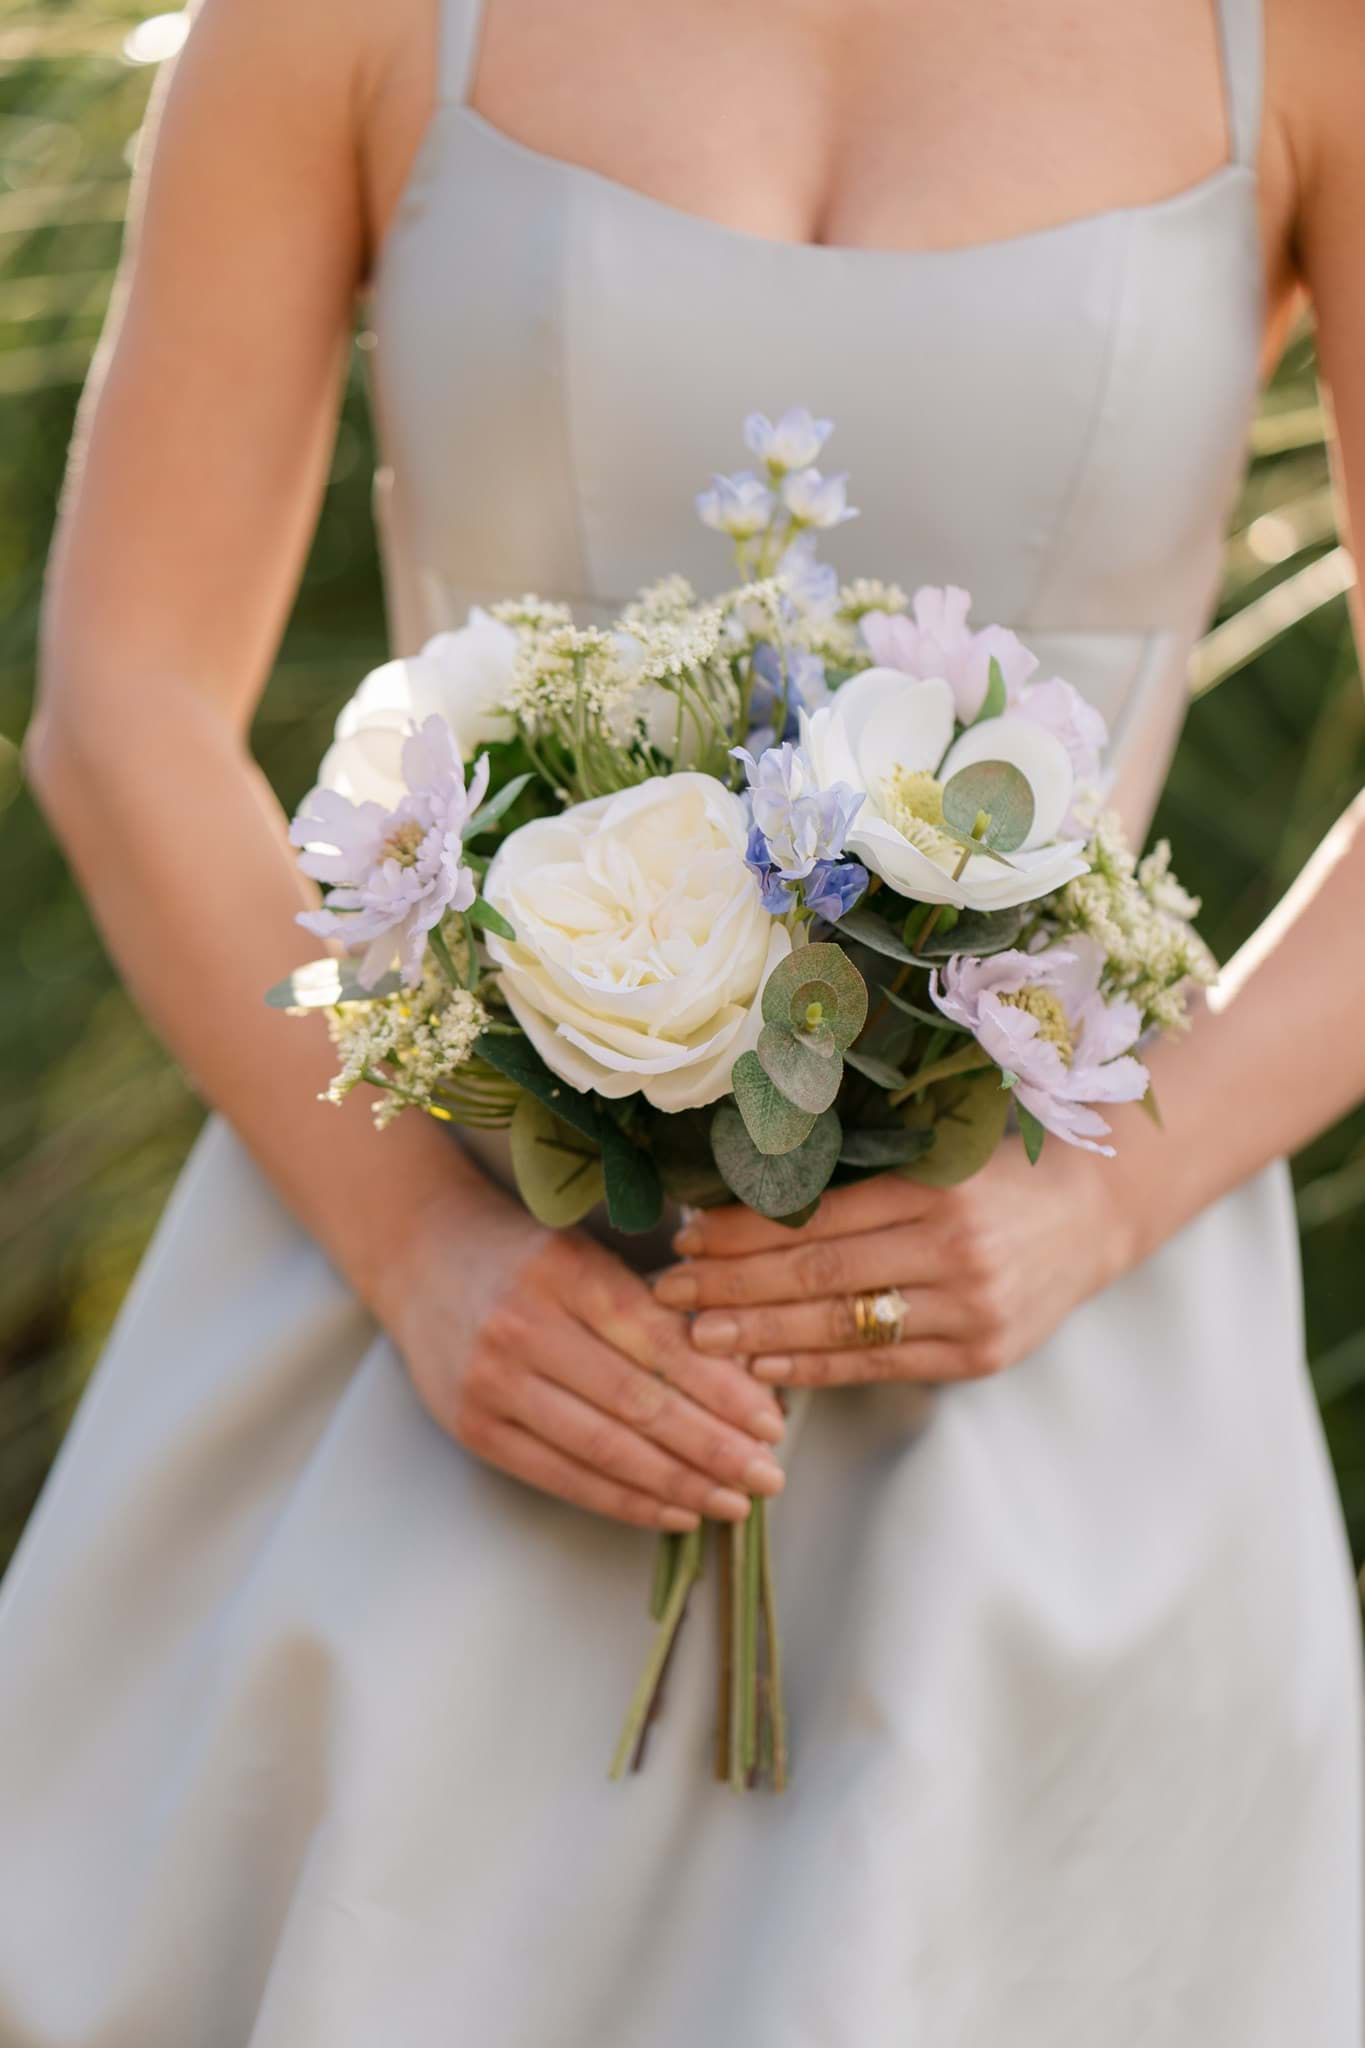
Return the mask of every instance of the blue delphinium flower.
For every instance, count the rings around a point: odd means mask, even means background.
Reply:
[[[840,781],[821,789],[801,748],[790,742],[769,749],[756,759],[746,748],[735,748],[731,753],[745,764],[753,822],[763,834],[770,860],[785,880],[802,880],[821,861],[836,860],[842,853],[849,830],[865,795]]]
[[[824,662],[817,656],[803,651],[785,650],[785,679],[783,654],[771,643],[763,642],[754,649],[751,661],[754,680],[749,703],[749,714],[753,729],[750,735],[752,750],[760,755],[777,740],[792,740],[798,729],[798,714],[801,709],[813,712],[829,699]],[[774,722],[785,697],[786,716],[781,734],[777,733]]]
[[[855,861],[819,862],[801,886],[806,907],[830,923],[835,923],[847,913],[868,888],[869,874],[865,867]]]

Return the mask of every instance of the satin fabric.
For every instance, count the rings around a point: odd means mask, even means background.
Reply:
[[[1293,1206],[1282,1166],[1217,1205],[1004,1377],[940,1390],[889,1386],[817,1398],[805,1414],[775,1525],[796,1781],[787,1796],[736,1798],[709,1778],[713,1675],[709,1586],[688,1621],[643,1775],[614,1787],[604,1769],[647,1639],[648,1540],[539,1497],[467,1457],[426,1419],[392,1350],[217,1117],[197,1143],[0,1599],[0,2040],[19,2048],[829,2048],[1360,2048],[1360,1650],[1349,1560],[1304,1364]],[[1262,307],[1254,188],[1261,30],[1255,0],[1223,0],[1233,158],[1186,195],[967,250],[922,255],[797,248],[723,230],[499,137],[466,103],[478,10],[446,0],[441,102],[381,258],[373,299],[373,392],[385,459],[376,488],[396,649],[410,650],[477,600],[534,588],[602,608],[669,566],[714,588],[727,574],[719,544],[688,519],[690,491],[731,460],[745,410],[802,401],[832,414],[863,518],[833,542],[833,558],[909,582],[956,579],[1098,702],[1115,727],[1129,816],[1148,813],[1180,725],[1188,649],[1207,612],[1255,387]]]

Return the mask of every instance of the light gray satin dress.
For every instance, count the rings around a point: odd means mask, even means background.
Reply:
[[[710,1779],[713,1676],[709,1587],[684,1635],[644,1775],[610,1786],[605,1765],[645,1646],[649,1540],[542,1498],[471,1460],[426,1420],[395,1354],[218,1119],[188,1164],[6,1587],[0,1627],[0,2042],[16,2048],[1078,2048],[1361,2048],[1359,1647],[1348,1555],[1303,1361],[1294,1221],[1285,1170],[1265,1172],[1081,1312],[1030,1362],[986,1384],[834,1393],[812,1403],[776,1519],[796,1784],[785,1797],[735,1797]],[[1261,78],[1257,0],[1222,0],[1232,160],[1176,198],[954,252],[890,253],[785,245],[708,223],[504,138],[465,103],[475,7],[446,0],[441,104],[383,251],[373,300],[382,533],[396,647],[409,651],[476,601],[533,588],[605,606],[671,566],[714,588],[726,563],[689,514],[692,489],[733,458],[744,411],[803,403],[832,416],[863,516],[830,550],[840,563],[903,580],[968,582],[980,619],[1005,621],[1100,705],[1115,729],[1131,812],[1149,812],[1181,721],[1187,655],[1209,609],[1256,386],[1262,314],[1254,168]]]

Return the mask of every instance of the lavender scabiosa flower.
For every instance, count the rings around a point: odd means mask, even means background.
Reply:
[[[1147,1069],[1130,1054],[1141,1033],[1142,1015],[1136,1004],[1124,997],[1106,999],[1100,985],[1106,957],[1100,944],[1079,934],[1062,944],[1034,953],[1007,951],[990,957],[956,956],[931,978],[931,998],[944,1014],[971,1032],[987,1055],[1011,1077],[1016,1100],[1048,1130],[1070,1144],[1113,1157],[1113,1147],[1101,1142],[1111,1130],[1093,1104],[1138,1101],[1148,1092]]]
[[[478,893],[473,872],[462,863],[462,834],[488,788],[488,758],[481,757],[466,788],[463,764],[454,737],[444,720],[434,713],[403,742],[402,769],[408,792],[391,811],[373,802],[355,804],[334,790],[316,789],[303,803],[289,830],[291,843],[304,849],[300,862],[303,872],[328,885],[324,909],[300,913],[297,922],[318,937],[340,940],[349,951],[363,954],[358,978],[371,988],[396,961],[406,985],[420,982],[428,935],[449,910],[468,910]]]
[[[805,407],[792,407],[783,412],[775,423],[760,411],[748,415],[744,424],[744,439],[750,450],[775,474],[804,469],[816,462],[825,441],[833,429],[833,421],[815,418]]]
[[[862,793],[839,781],[820,788],[802,748],[790,742],[768,750],[756,759],[746,748],[731,749],[733,757],[744,762],[753,822],[765,841],[769,861],[786,881],[804,880],[819,862],[837,860],[842,854],[851,824],[864,800]]]
[[[711,489],[698,494],[695,500],[696,510],[703,524],[736,540],[749,540],[766,531],[770,524],[776,507],[776,499],[772,490],[754,472],[742,471],[729,476],[714,475]]]

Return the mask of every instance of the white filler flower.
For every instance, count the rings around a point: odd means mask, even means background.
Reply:
[[[712,1102],[728,1091],[733,1063],[757,1041],[762,1022],[758,999],[768,975],[791,948],[790,934],[762,907],[757,879],[744,860],[748,826],[744,802],[712,777],[686,771],[645,783],[527,825],[508,836],[487,872],[485,897],[513,925],[515,941],[488,935],[488,949],[512,1013],[551,1069],[576,1088],[616,1098],[639,1092],[660,1110],[674,1112]]]
[[[514,724],[508,708],[517,643],[514,630],[475,606],[465,626],[435,635],[416,656],[390,661],[369,674],[338,716],[334,742],[321,762],[318,786],[334,789],[354,802],[375,801],[392,810],[405,792],[400,760],[405,737],[434,713],[448,724],[464,761],[469,762],[482,746],[514,736]]]
[[[827,708],[801,716],[802,744],[822,789],[842,783],[867,794],[847,839],[847,849],[900,893],[915,900],[982,910],[1003,908],[1044,896],[1088,870],[1079,841],[1056,839],[1071,803],[1075,775],[1065,745],[1042,726],[1014,711],[979,722],[952,743],[955,719],[954,691],[944,678],[916,679],[890,668],[872,668],[844,683]],[[942,787],[961,768],[988,760],[1008,762],[1027,779],[1035,803],[1032,829],[1007,865],[979,854],[970,857],[960,877],[953,878],[963,848],[943,827]]]

